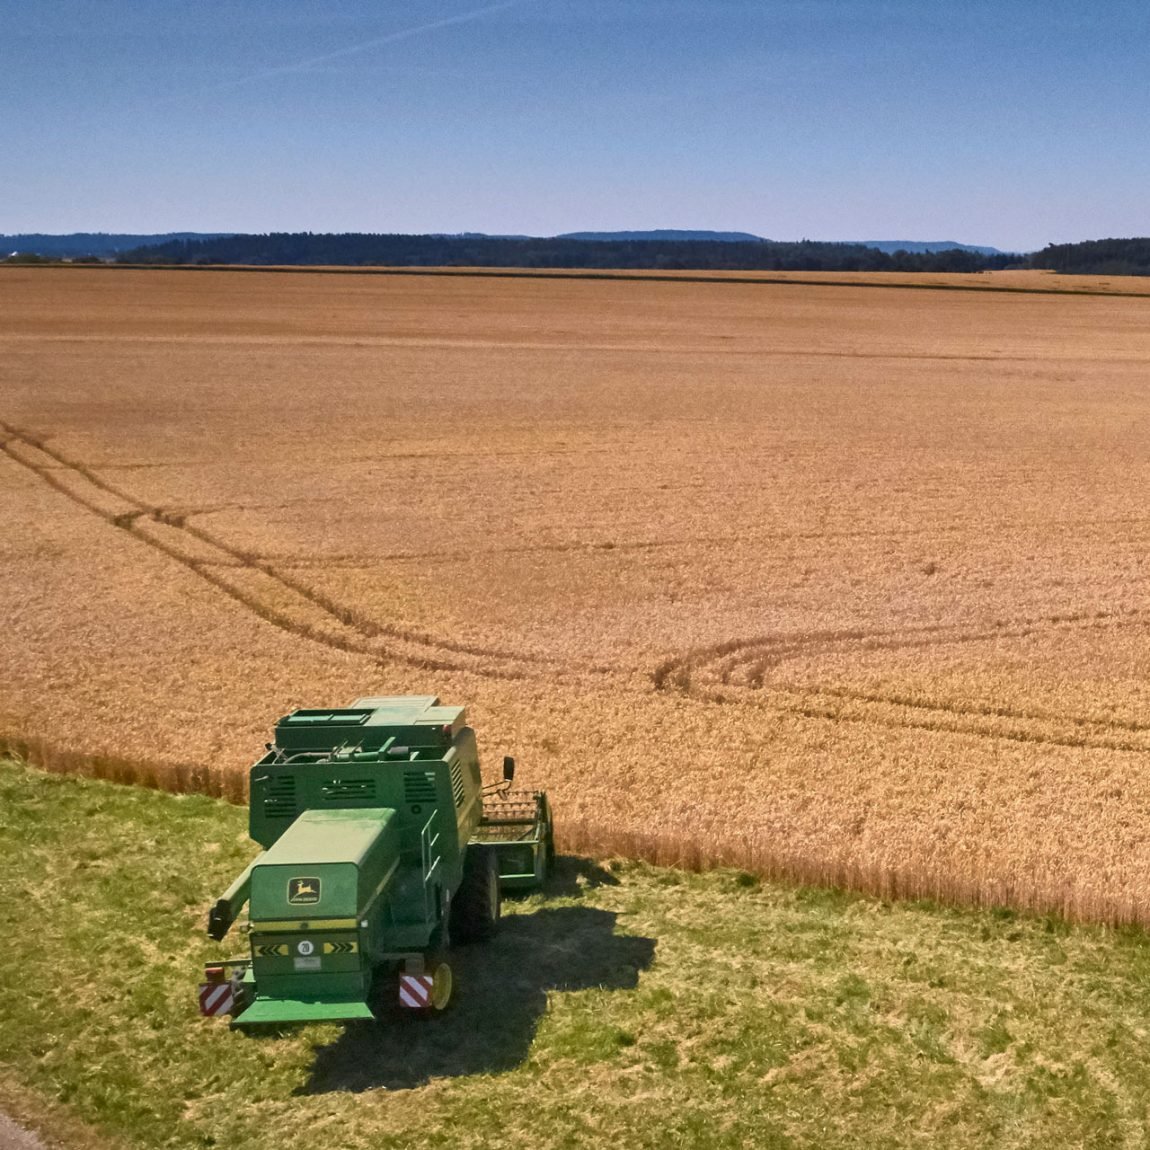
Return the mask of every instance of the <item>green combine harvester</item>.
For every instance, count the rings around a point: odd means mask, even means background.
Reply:
[[[199,996],[203,1015],[231,1015],[233,1026],[374,1018],[389,1003],[429,1013],[446,1008],[453,991],[448,946],[489,938],[499,921],[502,891],[540,888],[553,854],[551,815],[544,793],[510,791],[515,760],[504,758],[503,782],[483,787],[475,736],[461,707],[440,706],[436,697],[367,697],[345,709],[298,710],[280,720],[266,754],[250,771],[250,836],[264,849],[209,911],[208,934],[221,941],[247,904],[251,954],[207,965]]]

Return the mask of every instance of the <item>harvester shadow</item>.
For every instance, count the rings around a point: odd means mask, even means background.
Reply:
[[[407,1089],[426,1084],[430,1079],[507,1071],[520,1065],[527,1059],[540,1017],[546,1012],[548,992],[598,988],[626,990],[636,988],[640,972],[650,966],[656,946],[655,939],[615,934],[616,913],[587,906],[543,907],[537,911],[505,915],[497,936],[488,943],[456,949],[451,958],[457,986],[455,1001],[444,1014],[424,1019],[395,1009],[378,1024],[350,1024],[336,1043],[318,1050],[310,1079],[299,1093],[312,1094],[338,1090],[357,1092],[374,1088]]]
[[[546,881],[546,894],[553,897],[574,896],[586,890],[604,886],[619,886],[621,881],[609,870],[590,858],[564,855],[556,858]]]

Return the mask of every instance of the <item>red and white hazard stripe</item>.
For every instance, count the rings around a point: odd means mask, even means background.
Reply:
[[[214,1017],[225,1015],[231,1013],[234,1003],[234,988],[230,982],[200,983],[199,990],[200,1013],[205,1016]]]
[[[401,1006],[417,1009],[430,1007],[433,983],[433,976],[429,974],[413,975],[401,974],[399,978],[399,999]]]

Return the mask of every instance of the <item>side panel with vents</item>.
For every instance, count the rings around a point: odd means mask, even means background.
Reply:
[[[296,778],[290,774],[269,777],[264,789],[263,800],[263,813],[265,818],[290,821],[299,814],[296,799]]]
[[[325,803],[371,803],[376,797],[376,784],[372,777],[351,779],[340,778],[326,780],[321,787],[321,794]]]
[[[436,797],[435,772],[407,770],[404,774],[404,802],[410,804],[435,803]]]

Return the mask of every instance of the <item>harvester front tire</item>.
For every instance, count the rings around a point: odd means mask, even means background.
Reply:
[[[466,852],[461,883],[452,902],[450,932],[453,942],[464,944],[485,941],[494,934],[501,916],[501,895],[496,853],[488,850],[478,850],[473,847]]]

